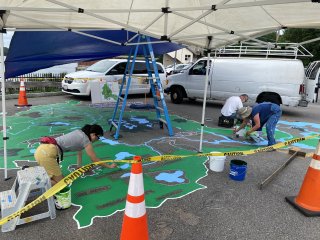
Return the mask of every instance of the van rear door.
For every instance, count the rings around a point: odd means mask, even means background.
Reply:
[[[186,88],[187,94],[189,98],[203,98],[204,94],[206,71],[207,60],[205,59],[201,59],[192,66],[186,76]],[[210,84],[208,85],[207,94],[207,98],[210,98]],[[210,71],[209,73],[209,84],[210,82]],[[210,63],[211,65],[211,60]]]
[[[306,97],[308,101],[314,102],[316,100],[317,96],[316,96],[318,88],[319,79],[319,75],[320,61],[314,61],[316,62],[312,62],[308,67],[306,71],[306,81],[305,85],[306,89],[305,88],[306,93]]]

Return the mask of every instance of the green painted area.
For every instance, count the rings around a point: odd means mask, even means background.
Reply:
[[[108,85],[109,84],[104,84],[102,93],[105,99],[111,98],[114,102],[115,101],[117,100],[117,95],[114,95],[112,92],[112,91]]]
[[[33,153],[39,144],[39,138],[43,136],[57,136],[79,128],[86,124],[99,123],[105,130],[109,130],[108,120],[112,118],[113,108],[97,108],[80,104],[80,102],[71,101],[69,102],[32,107],[29,111],[20,112],[7,118],[7,134],[10,139],[7,144],[8,152],[8,168],[14,168],[26,165],[28,160],[34,161]],[[162,154],[184,155],[196,154],[199,147],[200,131],[200,123],[184,119],[178,116],[171,116],[172,125],[175,133],[174,137],[169,138],[166,131],[161,131],[162,136],[157,136],[155,129],[158,128],[155,112],[137,111],[127,111],[124,115],[124,122],[121,128],[120,134],[131,135],[131,143],[124,137],[117,142],[110,136],[105,135],[103,140],[94,144],[95,153],[103,160],[130,159],[136,154],[144,157]],[[74,217],[77,222],[79,228],[86,227],[92,224],[95,217],[106,217],[124,209],[130,172],[130,164],[118,163],[119,169],[111,169],[97,168],[81,177],[72,184],[72,203],[80,207]],[[180,160],[163,162],[147,163],[143,166],[146,203],[147,207],[158,207],[168,199],[178,198],[205,187],[197,182],[207,175],[208,170],[204,164],[208,159],[204,157],[188,157]],[[214,128],[204,127],[204,133],[203,152],[220,151],[232,151],[247,150],[260,147],[242,138],[233,137],[231,129]],[[320,126],[316,124],[310,125],[304,125],[303,129],[295,123],[283,122],[278,124],[277,139],[283,141],[296,137],[307,136],[319,131]],[[64,154],[64,160],[61,164],[64,176],[68,174],[76,167],[76,152],[69,152]],[[317,138],[302,142],[296,145],[308,149],[314,149],[318,142]],[[132,140],[132,134],[143,132],[144,139]],[[83,164],[91,163],[89,158],[83,153]],[[294,135],[287,133],[288,128],[297,127]],[[0,167],[3,168],[3,161],[0,161]],[[1,147],[3,155],[3,142]]]

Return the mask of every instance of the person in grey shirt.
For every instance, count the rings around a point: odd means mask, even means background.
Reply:
[[[34,155],[36,160],[40,166],[43,166],[51,179],[52,186],[64,178],[60,168],[58,159],[59,155],[62,156],[64,152],[77,151],[77,164],[80,168],[82,164],[82,150],[84,150],[93,162],[102,161],[96,155],[93,148],[92,143],[97,141],[103,134],[103,130],[101,126],[96,124],[90,125],[88,124],[81,128],[82,129],[75,130],[67,134],[58,137],[52,140],[56,143],[46,143],[40,144],[36,150]],[[101,164],[99,165],[109,168],[114,168],[118,166],[114,163],[108,164]]]

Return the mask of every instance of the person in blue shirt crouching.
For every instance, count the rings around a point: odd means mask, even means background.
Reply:
[[[237,113],[243,120],[243,122],[238,128],[234,130],[234,134],[235,133],[244,128],[251,119],[252,123],[252,128],[247,131],[246,135],[249,136],[253,132],[257,131],[261,131],[263,126],[266,125],[266,129],[268,142],[268,146],[274,145],[276,142],[274,137],[275,133],[276,124],[277,124],[282,114],[282,111],[279,105],[269,102],[264,102],[254,106],[253,108],[249,107],[244,107],[239,109]]]

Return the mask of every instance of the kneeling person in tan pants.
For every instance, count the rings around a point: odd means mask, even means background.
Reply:
[[[36,150],[34,156],[39,165],[44,167],[49,176],[50,176],[52,185],[56,184],[58,182],[63,179],[63,176],[57,159],[61,153],[60,152],[59,148],[60,147],[63,152],[74,151],[78,151],[77,158],[77,163],[80,168],[82,164],[82,150],[85,149],[86,153],[90,157],[91,161],[95,162],[102,161],[96,155],[93,149],[92,143],[98,140],[103,134],[103,130],[101,126],[95,124],[93,125],[86,125],[80,130],[76,130],[69,133],[56,138],[55,139],[59,147],[57,145],[51,144],[41,144]],[[117,166],[114,162],[113,164],[100,164],[107,168],[114,168]]]

